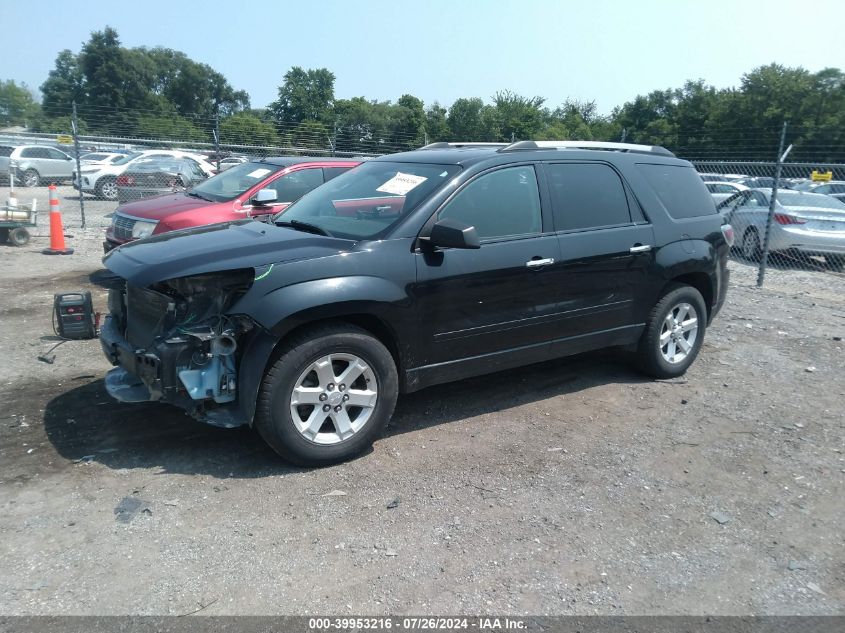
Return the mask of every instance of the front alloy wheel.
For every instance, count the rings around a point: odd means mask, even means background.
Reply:
[[[95,194],[100,198],[112,201],[118,199],[118,187],[114,178],[105,178],[95,186]]]
[[[290,462],[305,466],[322,466],[350,459],[368,448],[387,424],[393,412],[398,393],[398,374],[394,359],[384,344],[367,331],[347,323],[330,323],[305,330],[286,339],[266,371],[257,399],[254,426],[261,436],[277,453]]]
[[[377,380],[372,370],[365,361],[353,354],[334,353],[321,357],[304,370],[297,380],[291,394],[290,403],[291,418],[303,437],[318,444],[336,444],[350,438],[365,425],[372,415],[378,401],[378,389]]]

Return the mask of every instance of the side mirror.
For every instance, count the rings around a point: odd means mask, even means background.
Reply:
[[[258,206],[264,206],[277,200],[277,192],[273,189],[260,189],[251,199],[251,204]]]
[[[467,249],[476,249],[480,248],[480,242],[475,228],[453,219],[442,219],[435,223],[427,240],[430,245],[435,247]]]

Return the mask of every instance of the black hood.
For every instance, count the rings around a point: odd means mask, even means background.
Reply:
[[[258,267],[276,263],[329,256],[349,250],[355,242],[307,233],[250,220],[239,221],[171,232],[125,244],[107,254],[102,261],[106,267],[135,286],[146,286],[169,279],[227,270]]]

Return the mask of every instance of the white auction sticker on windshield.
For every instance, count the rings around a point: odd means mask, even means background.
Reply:
[[[375,190],[379,192],[403,196],[428,179],[425,177],[398,172],[395,176]]]
[[[258,179],[270,173],[271,169],[262,168],[258,168],[248,174],[247,173],[247,177]]]

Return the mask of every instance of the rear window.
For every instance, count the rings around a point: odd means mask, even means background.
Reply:
[[[636,165],[672,218],[679,219],[697,217],[715,214],[716,210],[715,204],[706,187],[697,173],[693,168],[679,165],[647,164]]]

